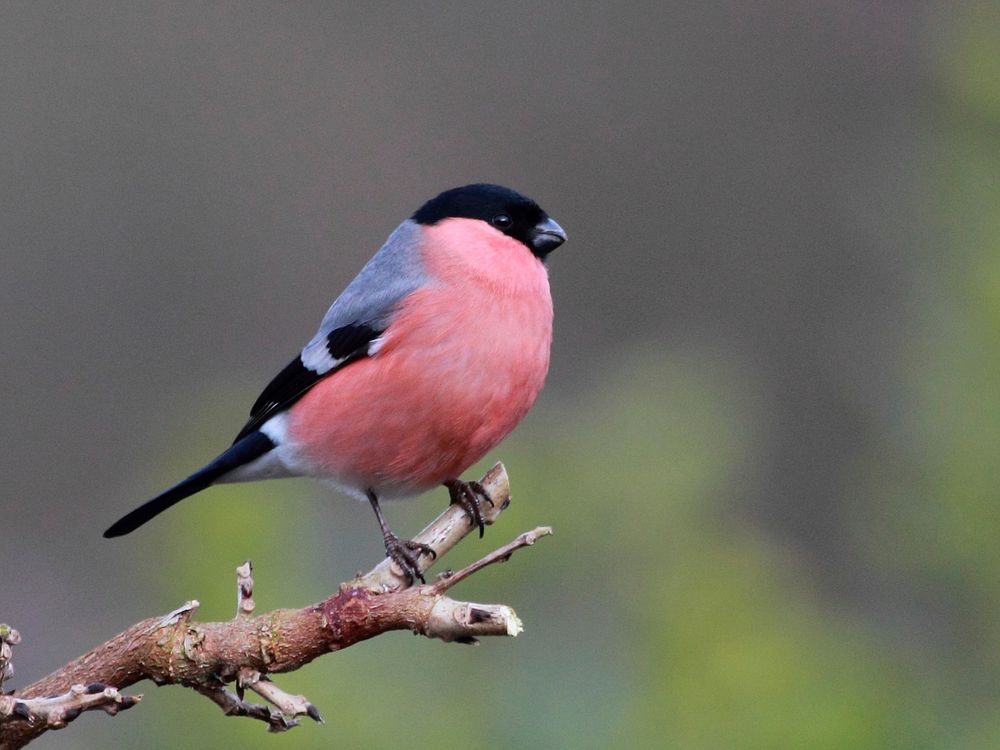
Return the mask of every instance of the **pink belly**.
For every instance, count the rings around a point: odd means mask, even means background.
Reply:
[[[417,494],[459,475],[506,437],[530,409],[543,385],[549,362],[552,310],[546,284],[545,294],[517,295],[503,300],[471,294],[458,302],[446,287],[417,291],[407,300],[375,356],[355,362],[318,384],[289,410],[289,438],[312,473],[362,490],[370,488],[387,497]]]

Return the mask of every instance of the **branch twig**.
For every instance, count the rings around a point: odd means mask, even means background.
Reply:
[[[14,669],[11,663],[12,653],[12,646],[20,643],[20,635],[18,631],[6,624],[0,624],[0,694],[2,694],[3,686],[4,681],[11,678],[14,674]]]
[[[192,620],[199,603],[193,599],[167,615],[143,620],[50,675],[10,695],[0,695],[0,750],[19,749],[48,729],[61,727],[87,709],[100,708],[112,714],[135,705],[141,697],[123,696],[119,691],[147,678],[159,685],[179,684],[191,687],[220,706],[226,715],[246,716],[264,721],[271,731],[284,731],[297,725],[299,715],[322,721],[317,709],[305,696],[287,694],[269,679],[268,675],[296,670],[323,654],[336,651],[391,630],[407,629],[425,636],[454,642],[473,643],[481,636],[514,636],[522,631],[521,621],[510,606],[456,601],[444,593],[485,566],[508,559],[513,552],[552,532],[545,526],[522,535],[458,572],[443,574],[433,583],[410,588],[409,577],[387,558],[369,572],[343,584],[327,600],[299,609],[282,609],[255,616],[250,561],[237,568],[237,608],[235,617],[227,622],[202,623]],[[453,504],[414,538],[435,550],[436,558],[425,554],[417,561],[421,573],[443,556],[474,528],[464,510]],[[509,503],[509,485],[504,467],[498,463],[480,482],[493,501],[482,509],[484,523],[492,525]],[[5,640],[0,656],[0,676],[9,668],[10,644]],[[259,705],[243,700],[248,689],[271,705]],[[224,687],[235,681],[235,695]]]
[[[16,727],[15,722],[23,723],[40,733],[50,729],[61,729],[86,710],[102,709],[111,716],[136,705],[143,696],[130,696],[121,694],[116,688],[98,683],[88,685],[76,684],[64,693],[47,697],[19,699],[13,695],[0,695],[0,727],[7,723]],[[0,729],[0,737],[4,736]],[[11,747],[19,746],[13,743]]]

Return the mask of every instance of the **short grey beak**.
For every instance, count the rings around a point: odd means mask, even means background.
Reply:
[[[543,260],[549,252],[555,249],[565,242],[567,238],[565,231],[552,218],[548,218],[541,222],[532,229],[530,243],[534,253]]]

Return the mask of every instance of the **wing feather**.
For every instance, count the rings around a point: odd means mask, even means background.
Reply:
[[[235,439],[234,443],[253,432],[274,415],[288,408],[320,381],[354,361],[368,355],[369,346],[382,332],[364,324],[343,326],[328,333],[326,346],[331,366],[319,371],[307,367],[300,354],[273,378],[252,406],[249,419]]]

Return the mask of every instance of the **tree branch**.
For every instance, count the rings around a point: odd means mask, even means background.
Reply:
[[[271,731],[284,731],[297,725],[299,715],[322,721],[318,710],[303,696],[293,696],[279,689],[266,675],[296,670],[320,656],[392,630],[408,629],[423,636],[473,644],[478,636],[516,636],[523,625],[511,607],[455,601],[444,592],[487,565],[506,560],[514,552],[552,531],[542,526],[519,537],[457,573],[446,572],[432,583],[413,587],[397,565],[386,558],[367,573],[343,584],[328,599],[300,609],[281,609],[255,616],[250,561],[237,568],[237,612],[231,621],[203,623],[192,620],[199,603],[193,599],[167,615],[143,620],[44,678],[13,693],[0,696],[0,750],[18,749],[49,729],[60,728],[86,710],[100,708],[112,714],[135,705],[142,696],[126,696],[117,692],[147,678],[159,685],[178,684],[190,687],[217,703],[226,715],[248,716],[266,722]],[[473,529],[466,512],[453,504],[414,538],[430,546],[440,559]],[[510,502],[506,471],[499,463],[480,481],[494,504],[483,504],[483,520],[491,525]],[[9,667],[10,646],[17,642],[15,630],[0,652],[0,683]],[[243,701],[247,688],[272,705],[266,706]],[[435,560],[425,553],[417,561],[423,573]],[[236,694],[224,688],[235,681]]]

